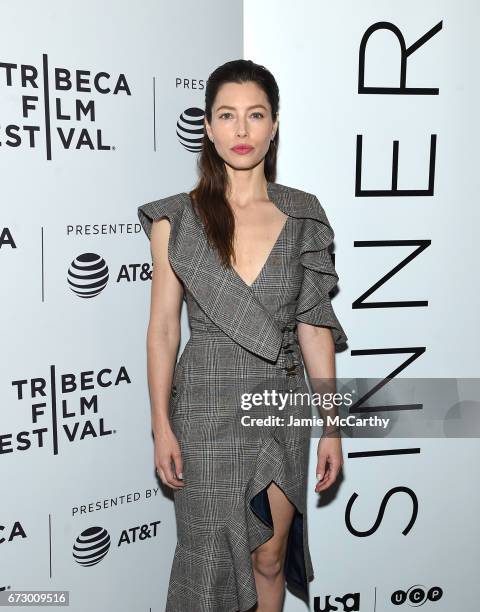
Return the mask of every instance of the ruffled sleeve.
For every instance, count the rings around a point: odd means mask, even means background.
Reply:
[[[333,241],[334,233],[324,210],[316,196],[312,196],[311,218],[304,218],[300,249],[300,259],[303,269],[303,279],[297,303],[295,316],[298,321],[317,326],[325,326],[331,328],[336,350],[339,350],[345,346],[348,338],[339,321],[332,306],[329,294],[339,280],[331,257],[328,248]]]
[[[171,224],[171,237],[170,242],[174,241],[179,226],[179,222],[184,206],[183,192],[144,204],[138,207],[137,212],[140,223],[145,233],[149,240],[151,239],[151,231],[153,222],[167,216]]]

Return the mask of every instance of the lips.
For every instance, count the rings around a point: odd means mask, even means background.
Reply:
[[[244,154],[248,153],[253,150],[253,147],[248,145],[238,145],[234,147],[232,147],[232,151],[233,151],[240,154]]]

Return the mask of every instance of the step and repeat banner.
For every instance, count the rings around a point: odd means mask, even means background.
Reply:
[[[366,416],[365,406],[383,406],[369,379],[407,378],[406,390],[426,389],[426,393],[387,396],[392,385],[383,386],[383,400],[389,399],[383,414],[395,422],[388,435],[362,436],[361,432],[344,439],[344,464],[340,481],[319,497],[314,493],[317,440],[312,440],[309,500],[310,539],[316,579],[311,584],[311,609],[320,612],[405,612],[416,607],[437,612],[474,612],[478,606],[474,592],[479,565],[478,490],[470,472],[480,459],[477,430],[469,427],[479,415],[479,375],[478,274],[479,181],[477,143],[479,132],[476,105],[480,92],[475,73],[479,52],[476,25],[479,3],[463,0],[459,2],[363,0],[356,2],[245,0],[244,55],[268,66],[278,78],[281,95],[281,139],[279,165],[281,181],[317,194],[335,230],[335,263],[341,281],[332,302],[349,338],[349,349],[337,355],[337,375],[345,384],[354,381],[363,397],[355,416]],[[304,611],[304,604],[289,596],[288,612]],[[420,416],[429,408],[428,421]]]
[[[177,2],[149,0],[134,4],[124,1],[49,2],[0,2],[0,182],[1,216],[0,263],[2,283],[0,415],[0,594],[21,590],[68,591],[71,612],[164,611],[170,569],[176,541],[173,501],[155,474],[146,367],[146,341],[152,272],[150,246],[137,219],[137,205],[193,187],[196,178],[195,161],[202,134],[205,81],[217,65],[242,56],[242,5],[240,1]],[[184,312],[182,345],[188,338],[188,326]]]

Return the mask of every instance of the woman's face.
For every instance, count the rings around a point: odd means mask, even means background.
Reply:
[[[211,125],[205,118],[205,125],[208,137],[212,140],[219,156],[229,165],[236,169],[245,169],[252,168],[262,161],[268,151],[271,140],[275,135],[278,124],[278,115],[275,122],[272,121],[271,107],[265,92],[253,81],[243,83],[226,83],[220,87],[213,105]]]

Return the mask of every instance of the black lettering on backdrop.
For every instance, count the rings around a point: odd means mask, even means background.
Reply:
[[[93,129],[79,124],[88,120],[90,125],[96,122],[96,108],[97,100],[92,98],[85,100],[84,96],[92,93],[116,96],[120,94],[132,96],[125,74],[113,75],[106,71],[93,71],[85,69],[72,70],[65,67],[49,68],[49,54],[42,54],[42,68],[27,64],[18,64],[11,62],[0,62],[0,94],[3,87],[18,88],[20,96],[20,105],[22,118],[25,122],[12,121],[0,114],[0,147],[18,148],[23,145],[31,149],[44,146],[47,160],[51,160],[55,144],[66,150],[88,149],[92,151],[106,151],[115,150],[115,146],[106,143],[102,129],[97,127]],[[58,123],[67,121],[74,124],[67,127]],[[30,89],[37,90],[40,94],[29,92]],[[79,97],[72,98],[72,92]]]
[[[407,87],[406,82],[408,58],[442,29],[442,20],[407,48],[403,35],[399,28],[391,23],[382,21],[371,25],[363,35],[359,49],[358,94],[407,95],[439,95],[438,88]],[[399,83],[399,87],[365,87],[365,54],[367,42],[372,34],[379,30],[389,30],[397,37],[401,53]],[[436,146],[437,134],[430,134],[430,153],[428,163],[428,189],[418,189],[398,190],[398,163],[399,139],[393,141],[392,173],[391,188],[384,190],[366,190],[361,187],[363,134],[357,134],[356,145],[355,197],[395,197],[399,196],[414,197],[432,197],[434,193]],[[364,302],[369,296],[431,244],[431,239],[409,239],[402,240],[354,241],[354,247],[365,247],[418,246],[418,248],[354,301],[352,305],[353,309],[375,308],[414,307],[428,306],[428,300],[402,300],[378,302]],[[392,495],[402,493],[408,495],[412,501],[412,512],[408,523],[402,533],[407,536],[414,524],[418,513],[418,498],[410,487],[400,486],[389,490],[383,500],[376,520],[371,528],[363,531],[354,528],[351,521],[351,511],[358,494],[353,493],[347,505],[345,515],[345,522],[349,532],[358,537],[366,537],[372,535],[380,526],[388,500]],[[375,393],[377,389],[405,368],[426,351],[426,347],[411,346],[403,347],[359,349],[350,351],[353,356],[394,353],[412,353],[410,357],[351,407],[351,412],[367,412],[371,410],[365,407],[359,408],[359,404]],[[421,448],[413,448],[401,449],[373,449],[348,453],[348,458],[364,458],[420,454]],[[379,409],[399,410],[422,409],[422,404],[385,407]]]
[[[400,29],[392,23],[382,21],[374,24],[369,27],[364,34],[361,41],[359,51],[359,61],[358,94],[365,94],[413,95],[438,95],[440,89],[436,88],[420,88],[416,87],[410,88],[406,87],[407,65],[407,58],[415,52],[442,29],[443,21],[438,23],[419,39],[407,48],[403,35]],[[365,77],[365,53],[368,40],[372,34],[379,30],[390,30],[397,38],[399,43],[401,55],[400,72],[400,87],[368,87],[364,85]]]

